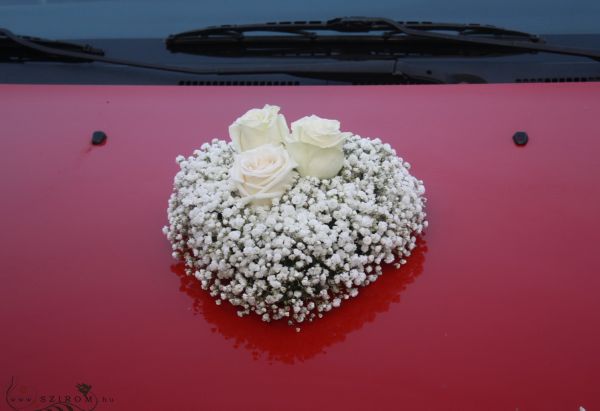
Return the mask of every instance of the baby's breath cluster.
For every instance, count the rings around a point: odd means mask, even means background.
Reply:
[[[244,203],[228,175],[235,157],[232,144],[217,139],[205,144],[190,157],[178,156],[177,161],[181,169],[174,179],[174,189],[168,205],[169,225],[162,229],[172,244],[174,258],[184,259],[187,275],[194,275],[216,300],[217,305],[227,300],[237,308],[240,316],[255,312],[265,321],[287,319],[290,325],[312,320],[358,294],[360,288],[374,282],[382,272],[381,265],[387,263],[404,264],[415,246],[416,236],[427,226],[423,182],[409,174],[410,164],[397,157],[393,148],[377,139],[371,140],[354,135],[347,138],[344,144],[344,164],[338,175],[329,179],[294,176],[290,188],[269,207],[252,207]]]

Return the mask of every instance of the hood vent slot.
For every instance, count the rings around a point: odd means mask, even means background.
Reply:
[[[178,82],[178,86],[297,86],[301,83],[297,81],[243,81],[245,80],[237,81],[196,81],[182,80]]]
[[[545,78],[519,78],[515,79],[515,83],[560,83],[569,82],[567,83],[576,82],[589,82],[600,81],[600,77],[554,77],[550,78],[549,76]]]
[[[356,81],[352,82],[352,85],[366,86],[393,85],[424,85],[429,83],[406,79],[398,79],[400,80],[384,81]]]

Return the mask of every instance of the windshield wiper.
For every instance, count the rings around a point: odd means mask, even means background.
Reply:
[[[3,29],[0,29],[0,62],[4,61],[17,62],[35,61],[78,62],[91,62],[93,60],[84,56],[70,56],[62,54],[57,54],[56,51],[76,52],[94,56],[104,56],[104,51],[86,44],[79,44],[67,42],[44,39],[36,37],[21,36],[17,36]],[[37,45],[38,47],[30,47],[31,44]],[[26,43],[15,41],[20,39]]]
[[[166,47],[173,52],[225,56],[320,56],[357,59],[388,59],[414,55],[495,55],[519,53],[542,52],[579,56],[600,60],[600,52],[575,49],[545,44],[541,38],[533,34],[487,25],[420,22],[399,22],[385,18],[348,17],[332,19],[326,22],[310,21],[218,26],[171,35],[166,40]]]
[[[45,61],[57,61],[70,63],[75,62],[90,61],[154,70],[203,75],[235,75],[258,74],[286,74],[304,77],[344,81],[350,78],[363,78],[385,80],[402,81],[410,83],[440,84],[456,81],[451,74],[440,71],[433,72],[398,61],[355,61],[342,64],[329,61],[319,62],[271,64],[238,64],[223,66],[210,65],[206,68],[186,67],[156,64],[104,56],[100,50],[78,46],[74,47],[70,43],[34,40],[30,37],[17,35],[6,29],[0,28],[0,38],[5,38],[17,45],[13,48],[22,48],[23,52],[34,53],[49,57]],[[54,44],[60,45],[55,49]],[[9,62],[16,61],[9,58]],[[478,77],[475,81],[480,82]]]

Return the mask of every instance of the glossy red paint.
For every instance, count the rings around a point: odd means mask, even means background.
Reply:
[[[34,406],[18,399],[49,397],[76,393],[75,384],[88,383],[100,402],[96,410],[339,409],[575,410],[600,408],[600,254],[597,249],[600,229],[600,84],[252,88],[222,87],[0,86],[1,263],[0,286],[0,383],[4,392],[16,378],[7,398],[18,409],[33,410]],[[297,333],[282,324],[263,324],[255,317],[239,319],[231,307],[217,307],[171,257],[169,244],[161,233],[178,154],[188,154],[210,138],[227,138],[227,125],[245,110],[267,103],[280,105],[289,121],[311,113],[341,120],[343,129],[385,140],[414,165],[412,171],[427,184],[430,226],[408,264],[400,270],[387,269],[385,275],[353,300]],[[518,129],[529,132],[530,144],[518,148],[511,139]],[[104,130],[109,137],[104,147],[90,145],[93,130]],[[0,409],[10,409],[2,394]]]

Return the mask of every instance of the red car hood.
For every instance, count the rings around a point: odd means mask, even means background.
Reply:
[[[600,229],[600,83],[576,84],[352,87],[214,87],[0,86],[1,245],[0,326],[2,330],[0,374],[5,409],[38,409],[68,395],[72,403],[86,393],[97,396],[97,410],[272,409],[434,409],[571,410],[600,408],[600,253],[597,249]],[[430,224],[408,264],[399,270],[388,268],[382,278],[338,309],[297,333],[283,324],[266,324],[254,317],[238,318],[233,307],[216,305],[171,257],[170,246],[162,232],[178,154],[188,155],[208,139],[227,138],[227,125],[249,108],[278,104],[290,121],[312,113],[341,120],[343,129],[389,142],[413,166],[412,172],[426,183]],[[101,129],[109,136],[105,146],[91,146],[91,133]],[[530,143],[518,148],[511,138],[516,131],[527,131]]]

